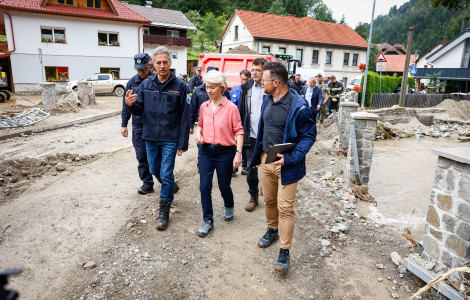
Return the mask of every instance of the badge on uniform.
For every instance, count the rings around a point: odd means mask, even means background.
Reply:
[[[141,64],[141,60],[140,59],[136,61],[138,63],[136,64]]]
[[[188,105],[189,104],[191,103],[191,96],[188,92],[187,97],[186,101]]]

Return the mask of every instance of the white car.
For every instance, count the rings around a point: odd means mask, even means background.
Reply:
[[[106,73],[98,73],[89,76],[81,81],[86,81],[91,82],[95,93],[107,93],[114,92],[115,96],[121,97],[124,95],[126,86],[128,81],[127,79],[114,79],[112,74]],[[72,91],[78,92],[78,80],[74,80],[67,83],[66,90],[68,92]]]
[[[360,76],[356,77],[352,80],[350,82],[347,86],[346,89],[347,92],[352,91],[352,90],[356,85],[360,86],[361,85],[361,81],[363,76]]]

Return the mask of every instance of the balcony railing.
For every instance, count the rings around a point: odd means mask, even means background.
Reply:
[[[145,43],[167,45],[173,45],[190,47],[191,45],[191,39],[182,37],[173,37],[154,35],[144,34],[143,37],[143,42]]]

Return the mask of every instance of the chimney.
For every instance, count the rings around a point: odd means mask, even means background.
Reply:
[[[443,45],[447,44],[448,38],[447,36],[444,36],[442,41]]]
[[[152,1],[145,1],[145,7],[152,7]]]

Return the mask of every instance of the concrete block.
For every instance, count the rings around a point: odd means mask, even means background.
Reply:
[[[444,168],[444,169],[448,169],[454,162],[454,161],[444,157],[439,156],[438,159],[437,167]]]
[[[441,209],[446,210],[444,211],[449,212],[451,211],[453,206],[452,197],[451,195],[442,193],[438,193],[437,196],[437,206]]]
[[[436,209],[433,205],[429,205],[427,217],[427,222],[428,222],[432,225],[437,228],[440,228],[440,220],[439,215]]]
[[[456,216],[461,219],[465,221],[470,223],[470,206],[468,203],[464,202],[459,202],[457,207],[457,211]]]
[[[447,231],[452,232],[454,232],[457,222],[458,224],[458,219],[452,215],[451,215],[444,213],[443,212],[442,219],[442,228]]]
[[[456,233],[459,237],[460,237],[466,242],[470,242],[470,224],[469,224],[466,222],[460,222],[460,223],[457,228]]]
[[[470,175],[470,164],[463,163],[459,162],[455,162],[454,166],[455,170],[462,173],[466,175]]]
[[[457,236],[452,234],[453,235],[449,235],[446,239],[445,246],[450,249],[452,250],[458,255],[463,258],[466,258],[468,249],[464,240]]]
[[[441,254],[442,243],[440,242],[432,236],[430,235],[425,235],[423,242],[423,247],[425,252],[430,256],[434,258],[439,258]]]
[[[466,164],[470,164],[470,148],[468,147],[459,147],[457,148],[436,149],[432,149],[432,153],[458,162]]]

